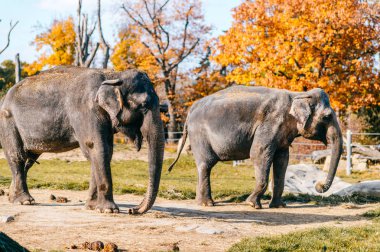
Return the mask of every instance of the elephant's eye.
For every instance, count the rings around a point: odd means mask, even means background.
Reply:
[[[332,114],[326,114],[328,115],[324,115],[323,118],[324,121],[328,121],[331,120],[332,116]]]

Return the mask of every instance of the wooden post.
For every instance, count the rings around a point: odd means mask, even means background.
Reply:
[[[347,158],[346,163],[347,164],[346,169],[346,175],[351,175],[351,164],[352,144],[351,146],[352,138],[352,132],[349,130],[347,130],[346,137],[347,138],[346,145]]]
[[[17,82],[21,81],[21,66],[19,57],[19,53],[17,53],[15,57],[15,83],[19,83]]]

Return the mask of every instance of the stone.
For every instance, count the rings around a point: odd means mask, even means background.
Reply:
[[[0,189],[0,196],[6,195],[5,194],[5,193],[3,189]]]
[[[352,171],[364,171],[368,170],[368,165],[366,161],[362,162],[356,164],[353,164],[352,169]]]
[[[347,187],[351,185],[351,184],[345,182],[336,176],[331,187],[328,191],[323,194],[319,194],[315,189],[315,184],[319,181],[326,181],[327,173],[317,168],[316,166],[307,164],[299,164],[295,165],[290,165],[288,166],[285,178],[285,187],[284,191],[286,192],[298,194],[299,193],[314,195],[323,195],[327,196],[335,192]]]
[[[118,252],[118,246],[116,244],[109,242],[110,243],[106,243],[104,246],[103,252]]]
[[[198,233],[205,234],[215,235],[213,234],[220,234],[224,233],[224,231],[219,229],[212,228],[204,226],[201,226],[197,228],[194,230]]]
[[[14,217],[12,216],[1,216],[0,221],[2,223],[8,223],[14,221]]]
[[[365,181],[352,185],[334,193],[334,195],[343,196],[350,196],[354,194],[358,194],[362,196],[369,197],[380,197],[380,180],[374,180],[372,181]]]

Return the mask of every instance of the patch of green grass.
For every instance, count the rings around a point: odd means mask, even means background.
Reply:
[[[376,221],[380,221],[380,208],[377,209],[373,210],[372,210],[365,212],[362,216],[376,220]]]
[[[231,252],[243,251],[247,252],[252,251],[380,251],[380,223],[375,223],[370,225],[357,227],[343,228],[321,228],[298,232],[293,232],[288,234],[268,237],[248,238],[244,239],[238,243],[233,245],[228,251]]]
[[[36,164],[31,168],[28,174],[28,184],[29,188],[44,188],[55,189],[84,190],[88,189],[90,177],[90,162],[68,162],[60,160],[40,160],[40,165]],[[197,180],[196,166],[192,157],[183,155],[170,174],[167,173],[167,169],[173,160],[171,159],[164,161],[159,196],[171,199],[194,199],[195,195]],[[214,199],[218,199],[228,197],[235,197],[249,193],[253,190],[254,186],[253,169],[251,165],[243,165],[233,168],[231,162],[227,163],[220,162],[213,168],[211,181]],[[111,163],[114,189],[115,194],[133,193],[141,195],[145,193],[148,180],[148,163],[140,160],[130,160],[128,161],[119,161]],[[11,181],[11,172],[5,159],[0,159],[0,186],[9,186]]]
[[[364,204],[380,202],[380,197],[363,196],[363,195],[358,194],[354,193],[353,195],[349,196],[343,196],[331,195],[326,197],[317,195],[301,194],[296,195],[292,194],[287,194],[283,196],[283,200],[286,202],[294,202],[309,203],[313,203],[316,205],[337,205],[343,203],[347,203]]]

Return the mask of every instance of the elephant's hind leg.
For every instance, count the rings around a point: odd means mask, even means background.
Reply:
[[[12,181],[10,186],[9,199],[10,203],[18,203],[27,205],[34,204],[35,201],[28,191],[27,182],[26,178],[28,169],[33,165],[28,161],[28,155],[24,150],[22,141],[17,129],[12,122],[8,120],[4,121],[0,121],[1,129],[1,143],[4,150],[5,155],[9,165],[12,172]]]
[[[12,203],[18,203],[26,205],[30,205],[35,203],[35,201],[28,191],[26,179],[27,174],[27,170],[25,169],[26,165],[25,159],[18,157],[13,156],[8,154],[7,159],[12,171],[12,182],[10,187],[9,200]]]
[[[203,206],[213,206],[214,202],[211,195],[211,186],[210,179],[211,171],[213,167],[218,161],[217,157],[209,147],[206,151],[204,147],[197,148],[199,147],[193,145],[194,155],[197,167],[198,175],[198,183],[196,192],[196,196],[197,204]]]

